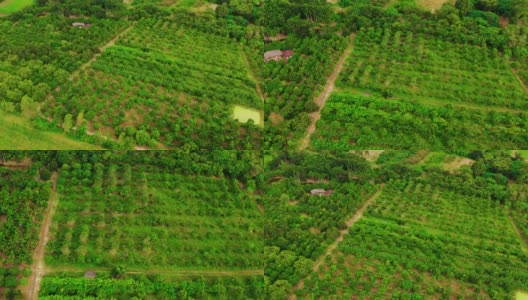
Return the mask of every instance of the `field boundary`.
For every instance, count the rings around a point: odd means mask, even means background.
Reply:
[[[495,106],[477,105],[466,103],[458,103],[445,100],[437,98],[409,96],[397,94],[389,100],[393,100],[409,102],[414,102],[419,105],[427,106],[442,107],[449,105],[455,108],[460,108],[468,110],[489,112],[490,111],[519,114],[520,113],[527,113],[528,111],[523,109],[510,108],[499,106]],[[370,97],[373,91],[368,89],[360,89],[352,87],[347,87],[343,88],[342,87],[334,89],[336,94],[345,94],[347,93],[364,97]]]
[[[509,219],[512,226],[514,230],[517,234],[519,236],[521,245],[523,250],[526,252],[528,252],[528,237],[525,236],[520,230],[517,226],[514,220],[511,216],[508,216]]]
[[[528,88],[522,79],[519,75],[517,70],[513,68],[511,68],[512,72],[517,79],[519,83],[526,93],[528,93]]]
[[[354,33],[350,38],[348,45],[339,59],[332,73],[328,78],[322,92],[313,100],[319,108],[317,111],[310,114],[311,122],[306,131],[306,135],[304,137],[300,142],[298,150],[303,150],[307,148],[309,144],[312,135],[315,131],[317,122],[321,116],[321,112],[323,109],[327,100],[332,93],[335,87],[335,82],[346,60],[350,55],[352,51],[354,43],[355,37]]]
[[[206,269],[202,270],[198,269],[163,270],[152,268],[154,269],[136,269],[132,268],[125,273],[130,274],[159,274],[179,276],[188,276],[192,275],[201,276],[247,276],[264,275],[264,269],[237,270],[226,270]],[[87,271],[102,272],[107,272],[111,271],[111,268],[105,267],[85,267],[69,266],[62,266],[46,267],[44,270],[46,274],[64,272],[79,273],[83,273]]]
[[[349,232],[350,228],[358,221],[360,220],[364,212],[370,205],[374,201],[380,196],[383,191],[385,184],[381,184],[377,191],[371,196],[369,198],[353,216],[345,222],[347,226],[345,229],[341,230],[339,235],[337,239],[331,244],[327,248],[324,254],[323,254],[317,258],[312,269],[312,272],[317,272],[320,266],[324,261],[326,257],[332,253],[337,247],[339,243],[343,240],[345,235]],[[294,292],[304,287],[305,280],[309,275],[303,278],[294,286],[290,295],[288,298],[290,300],[297,299]]]
[[[265,100],[264,94],[262,91],[258,78],[258,76],[256,76],[254,71],[251,65],[247,55],[244,49],[240,48],[240,50],[244,59],[244,61],[248,69],[248,73],[249,77],[255,81],[256,87],[256,91],[258,95],[261,99],[262,103],[264,103],[264,98]]]
[[[58,201],[58,196],[56,192],[56,188],[58,176],[58,172],[54,172],[52,176],[52,187],[47,207],[45,213],[43,222],[40,229],[38,244],[34,251],[33,258],[33,262],[31,266],[32,273],[30,277],[26,292],[27,299],[33,300],[38,298],[38,292],[40,288],[40,283],[45,273],[45,266],[44,261],[45,247],[49,239],[49,233],[53,217]]]

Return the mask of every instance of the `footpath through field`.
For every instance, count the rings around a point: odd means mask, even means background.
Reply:
[[[320,118],[322,109],[324,108],[326,101],[329,97],[333,91],[335,87],[335,81],[343,66],[347,58],[350,54],[352,50],[354,42],[355,36],[356,35],[352,35],[346,49],[345,50],[336,65],[332,73],[329,77],[320,95],[314,101],[319,108],[316,112],[310,114],[311,119],[311,123],[307,129],[307,132],[305,136],[301,141],[299,145],[299,150],[305,150],[309,144],[311,137],[314,132],[316,127],[316,123]]]
[[[51,177],[52,183],[52,189],[50,193],[50,197],[48,203],[45,213],[43,222],[40,228],[39,238],[38,243],[33,255],[33,261],[31,268],[32,273],[30,277],[29,282],[25,289],[22,291],[26,299],[32,300],[38,298],[38,291],[40,287],[40,283],[45,272],[44,259],[45,248],[47,243],[49,240],[49,233],[52,220],[58,200],[56,189],[58,174],[56,171]]]
[[[199,276],[247,276],[264,275],[264,269],[246,270],[210,270],[206,269],[202,270],[198,269],[187,269],[175,270],[157,269],[132,269],[126,272],[128,274],[160,274],[178,276],[190,276],[194,275]],[[87,271],[102,272],[110,272],[112,268],[98,267],[93,268],[89,267],[65,266],[56,266],[54,267],[48,267],[44,269],[45,274],[62,272],[83,273]]]
[[[80,71],[85,69],[90,66],[93,62],[95,62],[100,55],[107,49],[115,44],[117,40],[127,33],[133,28],[136,23],[137,22],[134,22],[128,27],[119,33],[104,45],[99,48],[99,53],[94,54],[94,55],[90,60],[85,63],[78,69],[73,72],[72,73],[69,78],[70,81],[74,79],[80,72]]]
[[[526,252],[528,252],[528,239],[519,229],[516,224],[514,220],[510,215],[509,218],[509,219],[511,223],[514,230],[517,234],[519,236],[522,249]]]
[[[329,246],[323,255],[319,256],[315,262],[312,271],[317,272],[320,266],[324,261],[326,257],[332,253],[337,247],[340,242],[344,239],[345,234],[347,234],[352,226],[362,217],[364,212],[372,202],[378,198],[381,194],[385,185],[386,184],[381,184],[378,190],[375,194],[371,196],[355,214],[350,219],[346,221],[347,228],[341,230],[339,235],[337,239],[331,244]],[[289,300],[296,299],[295,291],[303,288],[305,280],[309,275],[299,281],[293,288],[292,292],[288,298]]]
[[[259,81],[254,71],[251,66],[249,59],[247,56],[246,52],[241,48],[240,50],[243,56],[244,60],[245,63],[248,69],[248,75],[249,75],[251,79],[253,79],[256,85],[256,90],[258,95],[262,101],[263,103],[264,101],[264,95],[261,88]]]

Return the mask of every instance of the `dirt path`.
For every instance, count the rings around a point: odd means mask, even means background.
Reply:
[[[525,84],[521,77],[519,75],[517,70],[513,68],[512,67],[512,72],[515,76],[520,84],[523,88],[526,93],[528,93],[528,88]]]
[[[257,76],[255,76],[255,74],[252,68],[248,57],[247,56],[247,55],[243,49],[241,49],[241,51],[243,55],[245,63],[248,69],[248,73],[250,77],[256,84],[256,89],[257,93],[263,102],[264,102],[264,95],[261,88],[258,79],[257,81]]]
[[[515,222],[511,216],[509,216],[509,219],[513,227],[513,228],[517,233],[520,239],[522,248],[526,252],[528,252],[528,237],[527,237],[520,231]]]
[[[78,69],[73,72],[72,73],[69,78],[70,81],[74,79],[80,72],[80,71],[85,69],[90,66],[93,62],[95,62],[100,55],[108,48],[114,45],[115,45],[116,41],[131,30],[135,24],[134,22],[132,25],[131,25],[127,28],[119,33],[113,38],[104,45],[99,48],[99,53],[95,54],[90,60],[85,63]]]
[[[150,269],[146,270],[138,269],[132,269],[128,271],[127,270],[127,274],[159,274],[179,276],[193,275],[202,276],[246,276],[263,275],[264,273],[263,269],[251,270],[170,270]],[[65,266],[56,266],[54,267],[49,267],[44,269],[45,273],[70,272],[83,273],[89,270],[96,272],[107,272],[111,270],[110,268],[98,267],[93,268],[87,267]]]
[[[58,198],[56,194],[56,187],[58,175],[56,171],[52,176],[52,188],[48,205],[45,212],[44,219],[40,229],[39,240],[33,255],[33,262],[31,266],[32,273],[29,279],[28,284],[23,292],[27,299],[33,300],[38,298],[38,292],[40,287],[40,283],[45,271],[44,260],[45,247],[49,239],[49,232],[53,216],[57,203]]]
[[[316,123],[320,118],[322,109],[323,109],[327,100],[335,87],[335,81],[343,66],[347,58],[350,54],[352,50],[355,37],[355,35],[351,35],[349,43],[336,65],[333,72],[329,77],[326,83],[322,92],[314,101],[318,105],[319,109],[315,112],[310,114],[311,119],[312,119],[311,123],[307,129],[307,132],[305,136],[301,141],[299,145],[299,150],[305,150],[309,144],[311,137],[314,132],[316,127]]]
[[[379,197],[383,190],[384,184],[382,184],[376,193],[370,197],[356,213],[350,219],[346,221],[347,229],[341,230],[338,237],[327,249],[323,255],[319,256],[317,260],[316,260],[312,269],[313,272],[317,272],[320,266],[324,261],[326,257],[332,253],[337,247],[339,243],[343,240],[345,235],[349,232],[350,228],[361,218],[364,212],[373,201]],[[308,275],[299,281],[293,288],[292,292],[288,298],[289,299],[296,299],[295,291],[303,288],[305,279],[310,275]]]

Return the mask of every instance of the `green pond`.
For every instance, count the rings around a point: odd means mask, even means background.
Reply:
[[[244,107],[245,106],[235,105],[234,107],[233,118],[238,121],[242,123],[246,123],[249,121],[248,120],[252,119],[256,125],[262,126],[263,124],[262,112],[256,109]]]

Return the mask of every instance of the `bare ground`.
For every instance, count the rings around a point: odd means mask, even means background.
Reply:
[[[312,269],[313,272],[317,272],[327,256],[332,254],[332,253],[337,247],[339,243],[343,240],[345,235],[349,232],[350,228],[362,217],[364,212],[368,207],[371,203],[379,197],[383,190],[384,184],[382,184],[376,193],[369,198],[363,205],[350,219],[346,221],[347,229],[341,230],[337,239],[331,244],[329,246],[323,255],[319,256],[317,260],[316,260]],[[295,291],[303,288],[305,280],[309,275],[299,281],[293,288],[292,292],[288,298],[289,300],[296,299]]]
[[[352,150],[351,153],[355,154],[364,158],[368,161],[373,162],[375,162],[379,157],[385,150]]]
[[[29,279],[28,285],[26,285],[22,291],[26,299],[31,299],[29,300],[37,299],[41,280],[45,272],[44,257],[45,249],[46,245],[49,240],[49,232],[53,216],[57,203],[56,187],[58,174],[55,172],[52,176],[52,188],[49,201],[45,213],[43,222],[40,229],[38,244],[33,254],[33,262],[31,266],[32,273]]]
[[[456,157],[454,160],[448,163],[444,163],[443,166],[444,169],[452,171],[453,170],[457,170],[459,169],[463,166],[471,166],[475,161],[471,159],[463,157]]]
[[[315,112],[310,114],[311,119],[312,119],[311,123],[307,129],[307,132],[305,136],[301,141],[299,145],[299,150],[305,150],[309,144],[312,135],[316,128],[316,123],[320,118],[321,112],[324,107],[327,100],[335,87],[335,81],[343,66],[347,58],[350,54],[352,50],[355,37],[355,35],[351,35],[349,43],[336,65],[333,72],[329,77],[321,93],[314,101],[318,105],[319,109]]]

